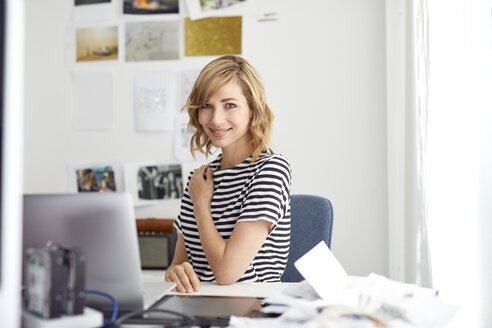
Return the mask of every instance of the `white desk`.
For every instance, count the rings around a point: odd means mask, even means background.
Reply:
[[[294,285],[298,283],[251,283],[245,282],[228,285],[219,285],[215,283],[202,282],[200,285],[200,291],[189,294],[187,293],[169,292],[168,294],[177,295],[192,295],[215,296],[242,296],[262,298],[269,297],[281,291],[289,286]],[[142,279],[144,287],[144,290],[152,285],[145,282],[153,283],[164,280],[165,270],[142,270]]]

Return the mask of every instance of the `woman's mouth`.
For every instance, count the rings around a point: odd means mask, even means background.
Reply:
[[[218,138],[219,137],[223,137],[230,129],[230,128],[228,129],[210,129],[211,133],[212,131],[213,136]]]

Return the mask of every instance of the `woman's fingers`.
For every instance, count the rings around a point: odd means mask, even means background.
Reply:
[[[200,283],[199,279],[196,273],[195,273],[191,264],[187,263],[188,265],[189,266],[185,266],[185,271],[192,287],[193,291],[199,291]]]
[[[166,281],[171,281],[176,282],[176,291],[183,293],[191,293],[199,290],[199,280],[190,263],[185,262],[179,265],[174,266],[171,271],[166,277]]]

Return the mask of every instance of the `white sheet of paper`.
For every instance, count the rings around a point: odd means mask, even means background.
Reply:
[[[207,2],[202,9],[201,0],[186,0],[186,6],[189,16],[190,20],[202,19],[202,18],[219,16],[230,15],[240,15],[244,14],[247,10],[248,6],[248,2],[246,0],[242,0],[237,2],[231,2],[223,3],[224,7],[220,8],[216,8],[216,2]]]
[[[134,102],[135,124],[135,129],[140,132],[151,131],[170,131],[173,129],[174,107],[174,71],[150,71],[136,73],[134,77]]]
[[[198,70],[186,70],[179,73],[179,90],[177,112],[175,121],[174,142],[174,154],[176,158],[183,162],[193,162],[196,160],[191,156],[190,146],[190,142],[192,135],[192,133],[188,131],[189,116],[187,110],[181,111],[181,109],[185,104],[191,92],[196,79],[201,71]],[[205,160],[205,157],[196,152],[197,160]]]
[[[294,263],[297,269],[323,300],[327,301],[336,300],[339,296],[340,292],[351,280],[341,265],[329,249],[324,241],[322,241],[313,248]]]
[[[112,2],[107,3],[92,4],[80,5],[74,5],[73,10],[73,19],[75,22],[90,21],[99,20],[103,20],[112,19],[114,11]]]
[[[113,76],[111,71],[101,70],[103,71],[72,71],[72,97],[73,103],[72,108],[74,109],[73,118],[73,129],[78,130],[104,130],[113,128]]]

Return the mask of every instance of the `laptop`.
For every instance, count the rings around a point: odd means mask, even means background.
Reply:
[[[86,269],[86,289],[97,290],[110,294],[118,301],[119,314],[147,308],[158,300],[174,287],[174,283],[162,281],[142,281],[140,260],[135,217],[131,195],[127,193],[73,193],[69,194],[50,194],[24,195],[24,207],[23,246],[24,250],[31,246],[45,246],[48,241],[66,246],[81,247],[87,256]],[[97,295],[87,294],[85,305],[99,310],[106,314],[112,312],[112,303],[109,299]],[[143,286],[145,282],[145,295]]]

